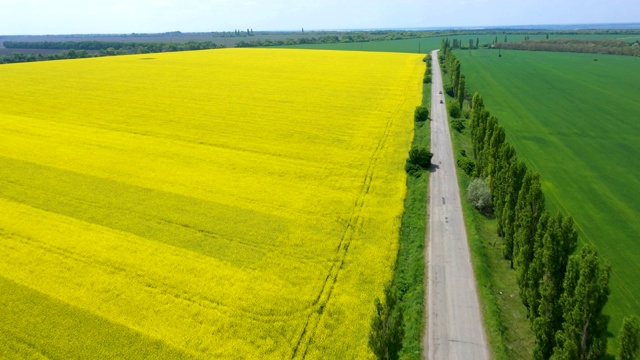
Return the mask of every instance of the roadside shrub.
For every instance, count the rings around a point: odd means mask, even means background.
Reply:
[[[467,158],[461,158],[457,160],[457,165],[464,171],[466,175],[471,176],[473,173],[475,169],[475,163],[471,160]]]
[[[464,130],[465,126],[463,120],[461,119],[454,119],[452,120],[451,121],[451,125],[453,129],[460,133]]]
[[[428,84],[426,83],[431,83],[432,79],[432,78],[431,74],[425,74],[423,79],[423,83]]]
[[[446,85],[445,87],[445,91],[450,97],[454,97],[455,93],[454,95],[453,86],[451,85]]]
[[[368,343],[369,347],[372,351],[377,359],[398,359],[398,354],[402,348],[402,340],[404,336],[403,318],[402,313],[397,303],[397,297],[393,290],[391,284],[386,284],[384,292],[384,303],[376,296],[375,303],[375,310],[373,318],[372,316]]]
[[[418,177],[423,169],[421,166],[414,163],[409,159],[407,159],[405,165],[405,170],[407,174]]]
[[[460,118],[462,114],[461,111],[459,103],[457,101],[453,101],[448,104],[448,109],[449,115],[453,118]]]
[[[430,166],[431,160],[433,154],[424,147],[413,147],[409,152],[409,159],[412,163],[420,166],[426,168]]]
[[[417,106],[414,112],[414,120],[417,122],[423,122],[427,120],[428,120],[429,110],[427,107],[423,106]]]
[[[477,209],[485,213],[489,212],[492,206],[491,195],[488,184],[486,180],[481,178],[475,178],[469,185],[467,189],[467,195],[468,199],[472,205]]]

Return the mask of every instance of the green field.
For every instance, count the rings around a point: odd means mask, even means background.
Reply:
[[[426,53],[440,47],[441,40],[446,37],[438,36],[428,37],[410,39],[346,43],[309,44],[281,46],[287,48],[315,49],[336,50],[365,51],[420,53]],[[552,34],[550,38],[592,39],[621,39],[630,42],[640,40],[640,36],[628,35],[599,35],[595,34],[573,35],[556,35]],[[479,45],[492,43],[497,36],[499,42],[504,41],[504,35],[483,35],[465,34],[448,36],[445,38],[460,40],[464,46],[468,46],[469,40],[479,39]],[[530,40],[541,40],[546,38],[546,35],[539,34],[535,35],[528,35],[523,33],[518,35],[508,34],[507,37],[508,42],[516,42],[523,41],[525,36],[529,36]]]
[[[633,313],[640,313],[640,282],[636,281],[640,270],[640,192],[640,122],[637,115],[640,90],[637,85],[640,81],[640,60],[632,57],[563,53],[504,51],[499,58],[496,51],[476,51],[457,51],[456,56],[460,59],[469,90],[481,93],[488,109],[497,116],[506,129],[508,138],[531,169],[540,172],[549,210],[554,213],[559,210],[572,215],[576,221],[582,243],[594,243],[603,257],[612,264],[611,294],[605,313],[611,316],[609,330],[617,335],[623,316]]]

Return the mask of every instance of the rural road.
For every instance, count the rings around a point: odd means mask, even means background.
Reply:
[[[442,80],[436,50],[432,54],[431,134],[432,170],[430,177],[428,224],[429,228],[427,249],[428,255],[427,275],[428,279],[427,312],[427,330],[423,342],[424,353],[427,359],[490,359],[481,316],[474,275],[470,259],[466,230],[464,226],[454,158],[449,128],[447,123],[446,102],[441,105],[440,100],[444,100]]]

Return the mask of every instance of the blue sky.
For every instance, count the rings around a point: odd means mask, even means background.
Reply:
[[[22,34],[133,33],[179,31],[187,32],[226,31],[237,29],[271,30],[326,29],[442,27],[472,27],[477,26],[640,22],[640,1],[636,0],[377,0],[149,0],[0,0],[0,35]]]

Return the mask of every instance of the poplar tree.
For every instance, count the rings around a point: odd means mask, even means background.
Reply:
[[[450,95],[457,98],[460,79],[460,62],[453,54],[449,53],[447,56],[447,66],[450,82],[452,86],[453,94]]]
[[[539,174],[527,172],[523,180],[516,207],[515,216],[515,228],[517,229],[514,238],[514,261],[517,273],[517,278],[520,289],[523,302],[528,309],[531,305],[527,302],[527,298],[523,296],[522,289],[526,288],[527,274],[531,263],[533,259],[534,243],[538,222],[544,210],[544,196],[542,192],[539,178]]]
[[[472,98],[472,104],[470,112],[471,116],[470,123],[470,132],[472,144],[475,150],[475,146],[480,117],[480,112],[484,110],[483,99],[480,94],[476,92]],[[475,151],[474,155],[475,156]]]
[[[598,256],[597,251],[592,245],[586,245],[579,254],[572,256],[569,261],[563,285],[564,291],[559,302],[563,309],[563,322],[562,329],[556,333],[555,339],[554,358],[561,360],[577,359],[584,360],[601,358],[606,354],[607,340],[606,334],[607,328],[607,318],[602,315],[602,310],[608,299],[609,291],[610,265],[602,263]]]
[[[516,255],[514,252],[514,241],[516,230],[516,213],[518,194],[520,193],[525,175],[528,173],[526,166],[523,162],[514,162],[510,167],[507,182],[505,202],[503,210],[502,221],[502,225],[501,226],[504,233],[504,249],[503,254],[506,260],[510,260],[510,267],[514,269],[514,259]]]
[[[501,147],[504,142],[506,137],[505,132],[503,127],[496,122],[493,129],[491,138],[489,143],[489,147],[486,156],[487,160],[486,169],[486,174],[490,181],[495,177],[498,170],[499,162],[499,152]]]
[[[466,87],[465,81],[465,77],[462,73],[460,76],[458,91],[457,94],[457,99],[461,109],[463,109],[465,94],[465,85]]]
[[[537,312],[538,317],[534,320],[532,328],[535,334],[534,359],[550,359],[555,345],[555,333],[561,330],[563,310],[560,301],[561,296],[564,290],[563,285],[569,256],[574,250],[577,245],[577,239],[578,235],[571,217],[565,217],[558,213],[549,223],[548,229],[543,240],[542,258],[544,271],[541,279],[539,292],[540,296],[540,302]]]
[[[480,166],[482,152],[484,145],[484,140],[486,133],[488,119],[490,118],[490,113],[483,108],[477,111],[477,113],[474,117],[475,128],[473,133],[472,146],[473,144],[474,155],[476,162],[476,166]]]
[[[555,238],[557,233],[556,218],[550,218],[546,212],[543,212],[540,217],[536,228],[536,232],[533,241],[532,255],[531,262],[526,273],[524,275],[523,287],[521,289],[522,295],[525,299],[524,303],[529,304],[527,315],[532,324],[538,316],[538,307],[540,303],[540,297],[541,281],[545,270],[545,266],[543,258],[544,250],[544,238]]]
[[[493,195],[494,211],[496,217],[497,229],[497,233],[500,237],[504,237],[503,226],[502,228],[503,222],[502,216],[507,193],[509,168],[515,160],[516,153],[514,148],[507,142],[504,141],[498,153],[498,159],[496,162],[496,174],[490,181],[490,187]]]
[[[478,173],[481,177],[487,177],[486,168],[489,160],[491,140],[494,131],[497,124],[497,118],[487,112],[486,114],[488,117],[484,125],[480,123],[480,128],[483,135],[482,139],[478,138],[479,144],[479,149],[476,158],[477,165],[476,166]]]
[[[632,315],[624,318],[619,335],[620,350],[619,351],[618,359],[623,360],[635,360],[640,344],[640,324],[637,317]]]

